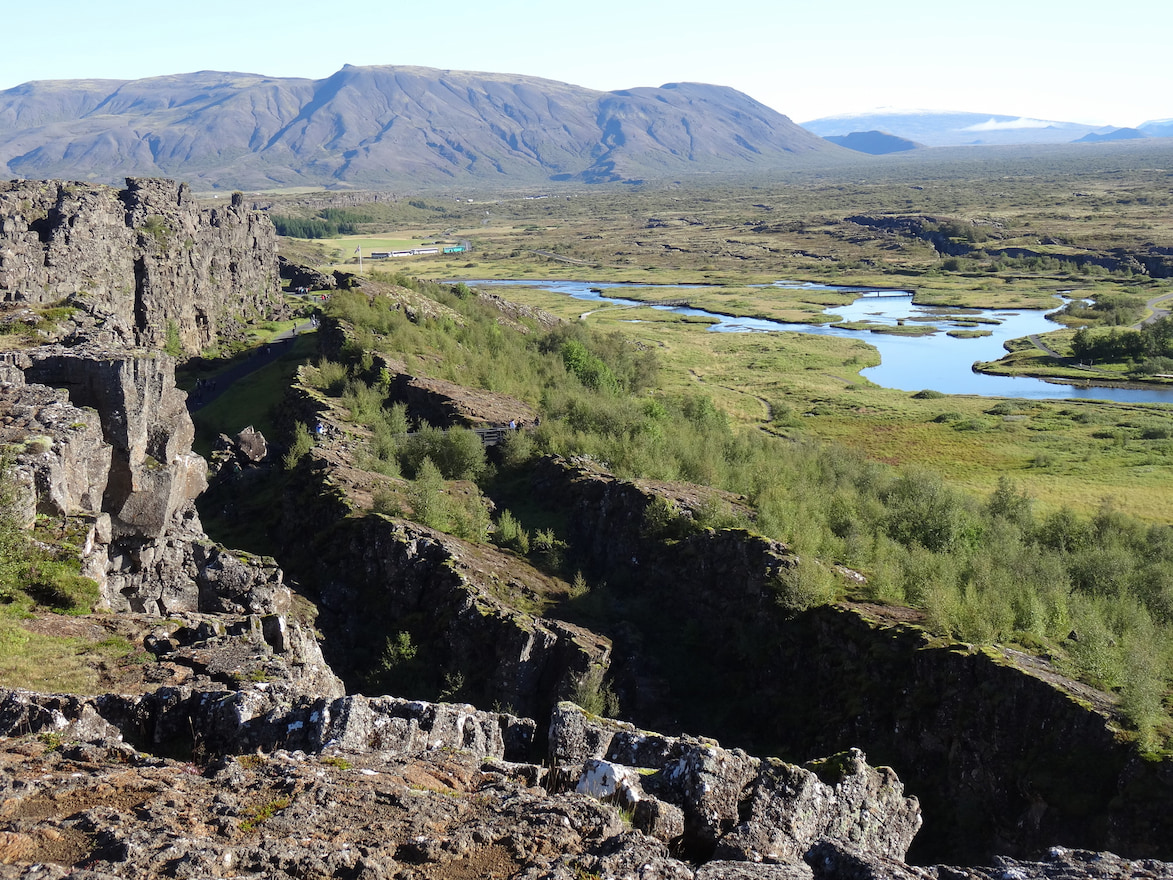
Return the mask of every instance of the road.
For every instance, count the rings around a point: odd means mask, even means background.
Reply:
[[[1146,308],[1152,311],[1152,313],[1132,327],[1138,329],[1157,320],[1170,314],[1169,309],[1161,309],[1158,304],[1173,299],[1173,293],[1165,293],[1149,300],[1146,304]]]

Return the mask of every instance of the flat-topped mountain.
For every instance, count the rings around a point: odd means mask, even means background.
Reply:
[[[302,185],[375,187],[467,182],[618,181],[713,172],[764,172],[793,166],[804,158],[834,155],[839,150],[736,89],[690,82],[606,92],[533,77],[398,66],[348,66],[322,81],[209,71],[128,81],[108,80],[35,81],[0,93],[0,166],[10,176],[28,178],[54,177],[108,183],[130,176],[170,176],[211,188],[252,188]]]
[[[877,130],[933,147],[950,146],[1070,143],[1088,134],[1110,132],[1114,127],[995,114],[949,111],[907,110],[879,110],[872,113],[850,114],[825,117],[801,123],[805,128],[823,137],[844,136],[854,132]]]

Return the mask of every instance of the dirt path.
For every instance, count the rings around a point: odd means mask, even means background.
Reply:
[[[317,324],[309,320],[273,337],[269,342],[259,348],[246,360],[212,378],[204,380],[188,393],[187,405],[189,412],[196,412],[216,400],[240,379],[272,363],[289,351],[295,338],[302,333],[316,329]]]

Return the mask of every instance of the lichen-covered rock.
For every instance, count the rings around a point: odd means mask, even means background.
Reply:
[[[653,797],[643,797],[634,804],[632,819],[633,827],[646,834],[667,843],[675,843],[681,839],[685,830],[684,813],[678,806],[670,804]]]
[[[98,582],[102,609],[164,615],[201,610],[240,613],[286,613],[291,598],[280,570],[270,561],[218,548],[204,535],[193,501],[207,485],[205,461],[191,450],[194,429],[182,393],[174,385],[174,360],[160,353],[81,346],[70,348],[57,345],[0,355],[6,381],[0,383],[0,441],[17,451],[14,472],[23,500],[22,518],[30,525],[35,514],[79,518],[88,524],[82,555],[82,573]]]
[[[635,732],[634,726],[626,722],[590,715],[573,703],[564,701],[559,703],[552,712],[548,735],[550,760],[556,766],[566,764],[581,764],[591,759],[601,759],[609,754],[612,740],[618,732]],[[632,766],[654,766],[654,764],[625,761]]]
[[[595,760],[589,760],[584,764],[581,776],[575,789],[577,793],[586,795],[617,804],[626,809],[631,809],[645,797],[637,771],[612,762]]]
[[[904,796],[903,786],[890,769],[870,767],[859,750],[854,750],[801,768],[775,759],[764,759],[748,800],[745,818],[717,844],[717,858],[794,862],[802,858],[816,840],[834,840],[861,850],[902,861],[922,821],[917,799]]]
[[[74,317],[79,337],[108,345],[164,347],[171,337],[191,353],[207,347],[241,315],[272,316],[282,307],[277,270],[275,230],[266,215],[247,209],[239,194],[220,207],[200,208],[187,185],[167,180],[128,178],[126,190],[84,183],[53,181],[15,181],[0,183],[0,300],[45,304],[67,299],[80,310]]]
[[[807,864],[787,864],[742,862],[713,860],[700,866],[696,872],[694,880],[811,880],[815,876]]]
[[[859,749],[799,767],[774,758],[757,759],[739,750],[722,749],[715,741],[637,731],[632,725],[589,715],[571,703],[561,703],[552,716],[549,738],[554,766],[581,765],[580,789],[638,806],[647,795],[680,808],[683,821],[682,846],[692,857],[757,862],[799,863],[815,841],[832,840],[881,856],[903,859],[922,821],[917,798],[906,797],[901,783],[890,769],[870,767]]]

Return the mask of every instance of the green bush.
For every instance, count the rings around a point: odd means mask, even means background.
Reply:
[[[471,429],[457,428],[446,430],[437,429],[426,425],[404,440],[400,448],[400,463],[406,473],[416,474],[423,459],[430,459],[447,480],[475,480],[485,469],[486,459],[484,446],[479,436]]]
[[[529,534],[514,517],[507,508],[499,516],[492,538],[494,543],[501,547],[512,550],[522,555],[528,554],[530,549],[530,541]]]
[[[292,436],[289,447],[282,459],[283,466],[287,470],[292,470],[314,445],[314,440],[307,426],[301,422],[295,422]]]
[[[617,715],[619,710],[619,701],[610,684],[606,682],[606,669],[600,664],[592,664],[587,670],[573,679],[569,699],[589,714],[598,716],[613,717]]]
[[[426,456],[420,463],[410,490],[410,496],[414,520],[430,528],[443,531],[449,526],[449,506],[447,496],[445,492],[443,476],[438,467]]]

